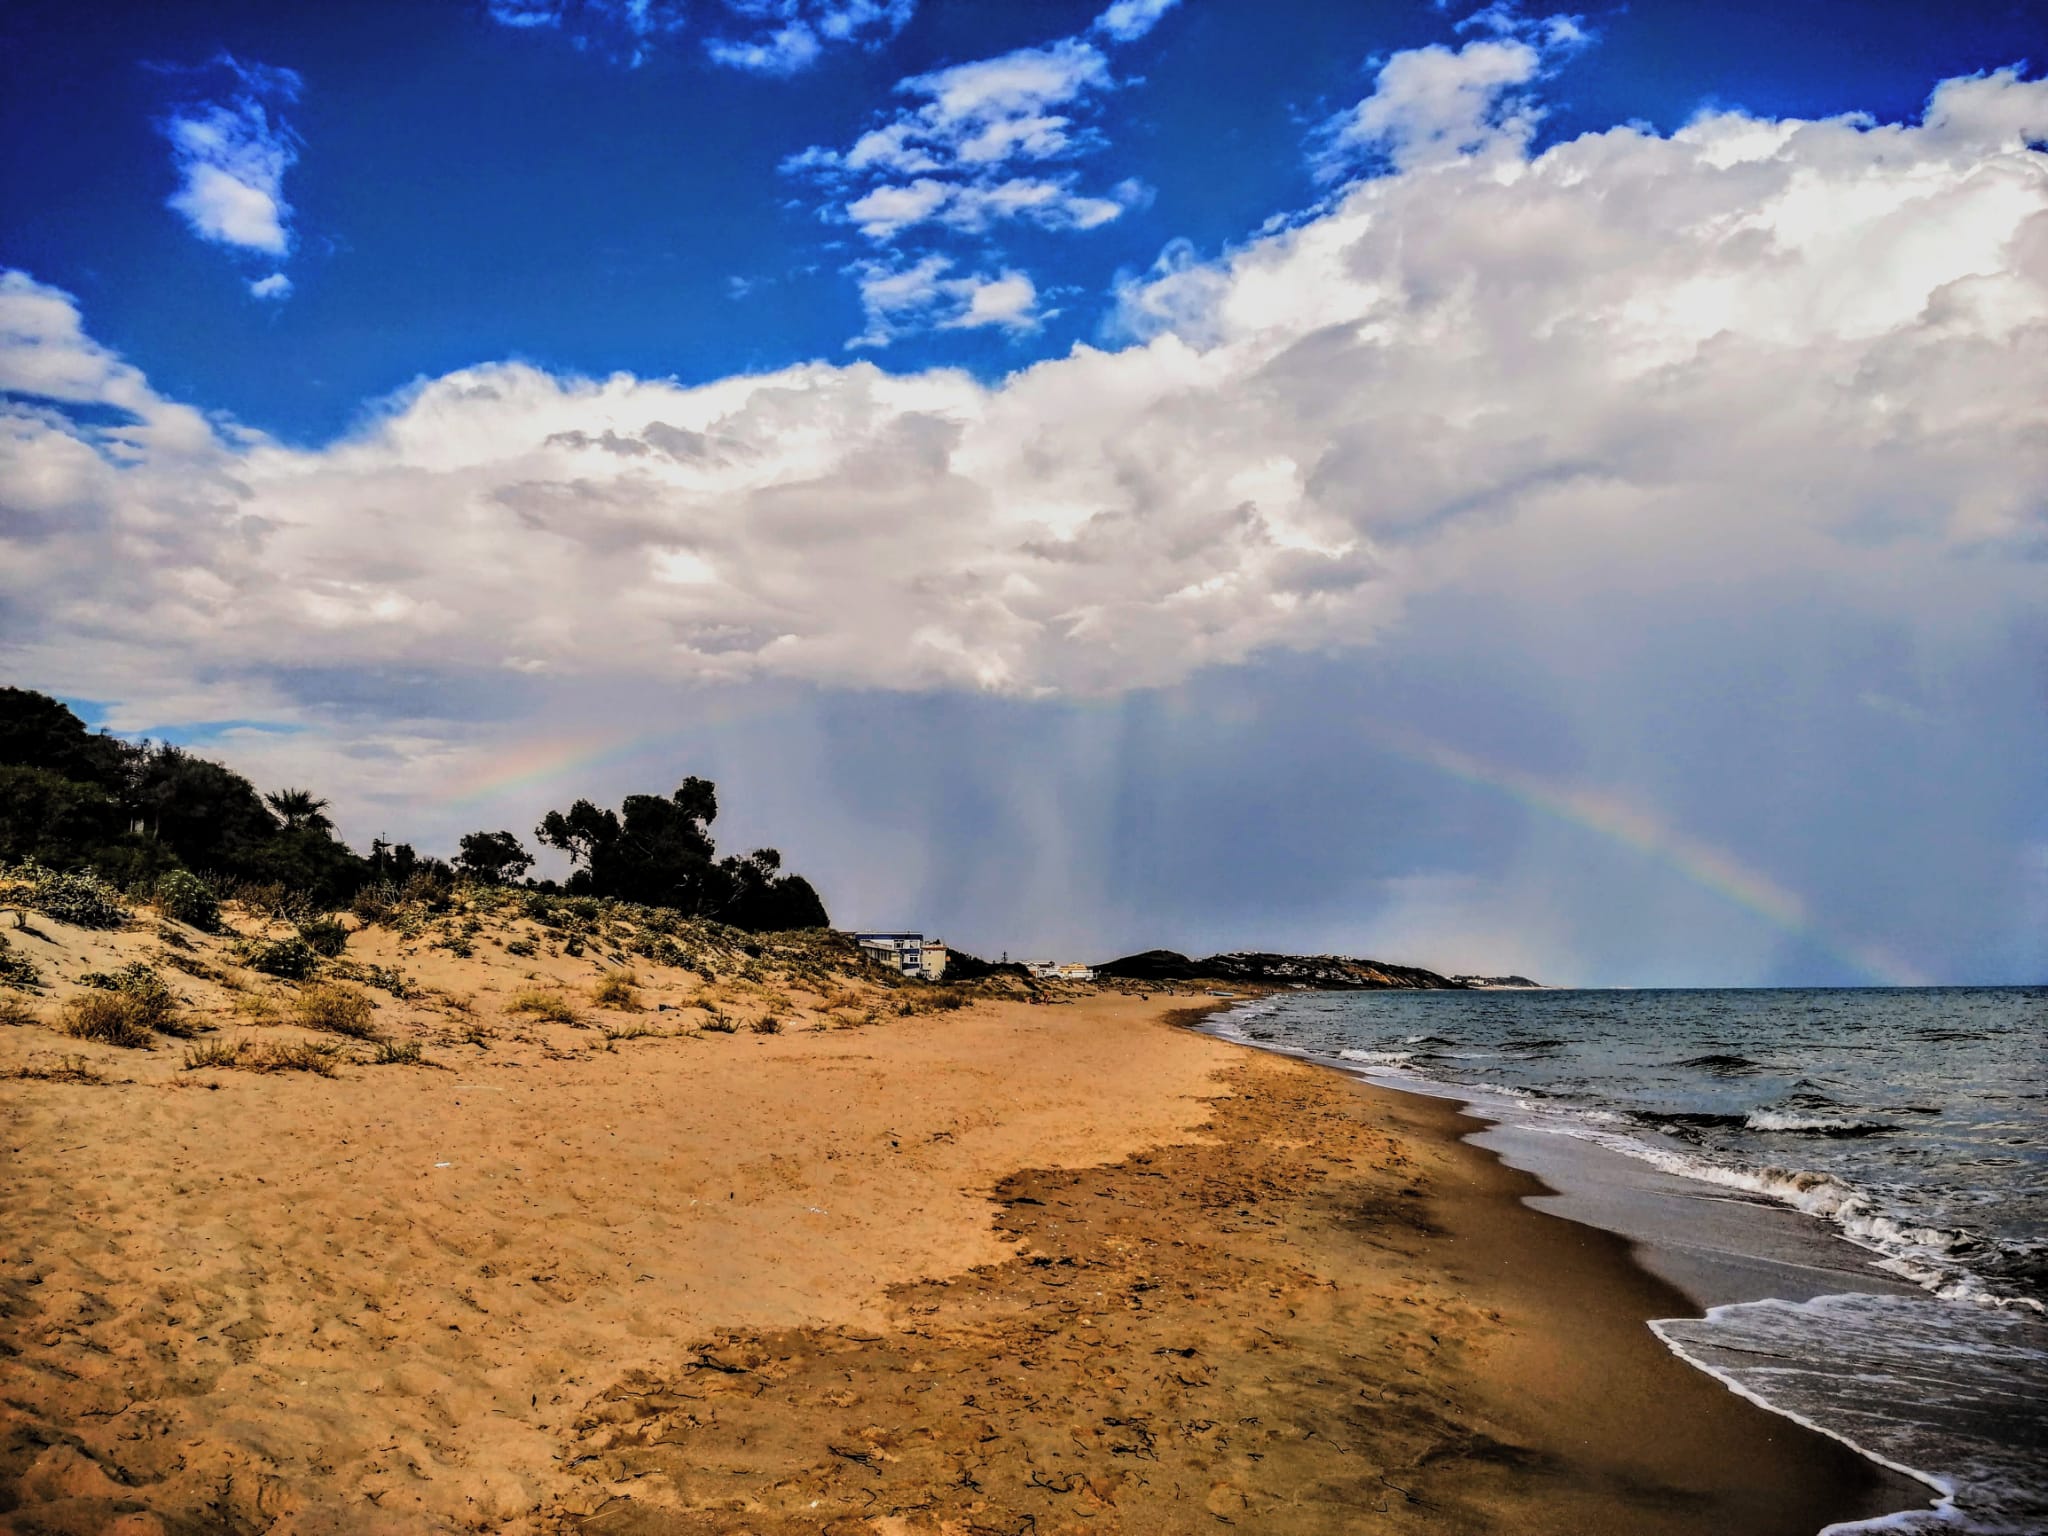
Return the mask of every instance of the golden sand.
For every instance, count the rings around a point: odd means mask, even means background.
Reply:
[[[639,964],[637,1013],[595,1008],[590,992],[612,961],[505,953],[488,933],[466,959],[371,929],[350,939],[355,964],[404,964],[423,996],[378,1000],[378,1033],[422,1045],[430,1066],[377,1065],[351,1040],[334,1075],[185,1067],[184,1041],[141,1052],[64,1039],[50,1028],[78,973],[158,951],[148,929],[92,936],[44,921],[34,953],[55,981],[31,1022],[0,1030],[0,1083],[0,1527],[19,1532],[881,1532],[1474,1531],[1798,1533],[1882,1503],[1880,1487],[1849,1453],[1750,1407],[1664,1353],[1641,1321],[1678,1308],[1612,1241],[1520,1206],[1530,1183],[1459,1143],[1447,1111],[1175,1028],[1168,998],[1098,993],[1055,1007],[1008,1001],[902,1016],[900,995],[873,986],[702,979]],[[180,971],[191,1019],[251,1045],[329,1039],[286,1022],[296,989],[235,974],[219,941],[185,937],[225,984]],[[568,1002],[585,1028],[509,1010],[536,990]]]

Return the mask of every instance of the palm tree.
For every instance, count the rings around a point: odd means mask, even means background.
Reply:
[[[333,823],[325,813],[329,802],[304,789],[284,789],[265,795],[265,802],[280,819],[286,830],[303,829],[322,832],[332,831]]]

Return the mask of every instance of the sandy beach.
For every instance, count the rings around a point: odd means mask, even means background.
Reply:
[[[148,948],[143,934],[90,935],[44,923],[48,996],[0,1037],[5,1120],[0,1271],[0,1525],[13,1532],[1166,1532],[1245,1527],[1267,1531],[1810,1532],[1917,1497],[1834,1444],[1752,1407],[1670,1356],[1642,1324],[1684,1303],[1631,1264],[1621,1242],[1522,1206],[1537,1184],[1456,1139],[1473,1126],[1449,1110],[1185,1029],[1186,998],[1085,992],[1053,1007],[999,999],[913,1012],[876,986],[768,978],[723,990],[724,1006],[779,1017],[779,1033],[707,1031],[706,981],[641,965],[636,1011],[551,1023],[509,1008],[538,985],[580,1001],[601,967],[589,957],[434,954],[378,929],[351,938],[353,962],[415,967],[414,999],[378,1001],[381,1032],[421,1043],[429,1067],[342,1064],[334,1075],[187,1067],[180,1041],[142,1052],[65,1039],[49,1027],[77,972]],[[302,1033],[264,1014],[216,954],[212,980],[181,976],[193,1020],[268,1039]]]

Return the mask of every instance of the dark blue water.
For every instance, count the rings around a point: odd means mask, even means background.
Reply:
[[[1454,1092],[1506,1126],[1623,1152],[1645,1170],[1699,1182],[1724,1197],[1805,1211],[1917,1293],[1745,1298],[1695,1319],[1660,1320],[1656,1330],[1675,1351],[1760,1402],[1846,1440],[1932,1485],[1944,1498],[1937,1511],[1899,1517],[1892,1528],[2044,1536],[2048,1522],[2048,989],[1287,993],[1246,1005],[1217,1021],[1218,1032],[1342,1065],[1388,1084]]]

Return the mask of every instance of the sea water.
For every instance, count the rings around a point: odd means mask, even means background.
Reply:
[[[1757,1402],[1845,1441],[1930,1485],[1938,1502],[1859,1529],[2036,1536],[2048,1533],[2048,988],[1286,993],[1244,1004],[1211,1022],[1216,1032],[1343,1066],[1387,1085],[1452,1095],[1546,1155],[1526,1164],[1546,1172],[1579,1157],[1634,1170],[1646,1201],[1680,1181],[1713,1201],[1664,1201],[1664,1208],[1712,1217],[1715,1246],[1751,1245],[1755,1266],[1724,1265],[1704,1317],[1663,1319],[1651,1325],[1673,1351]],[[1847,1245],[1840,1263],[1814,1260],[1814,1233],[1788,1242],[1786,1209],[1803,1213]],[[1615,1220],[1615,1228],[1655,1246],[1657,1227]],[[1728,1222],[1729,1204],[1755,1206],[1754,1219]],[[1603,1223],[1597,1199],[1572,1213]]]

